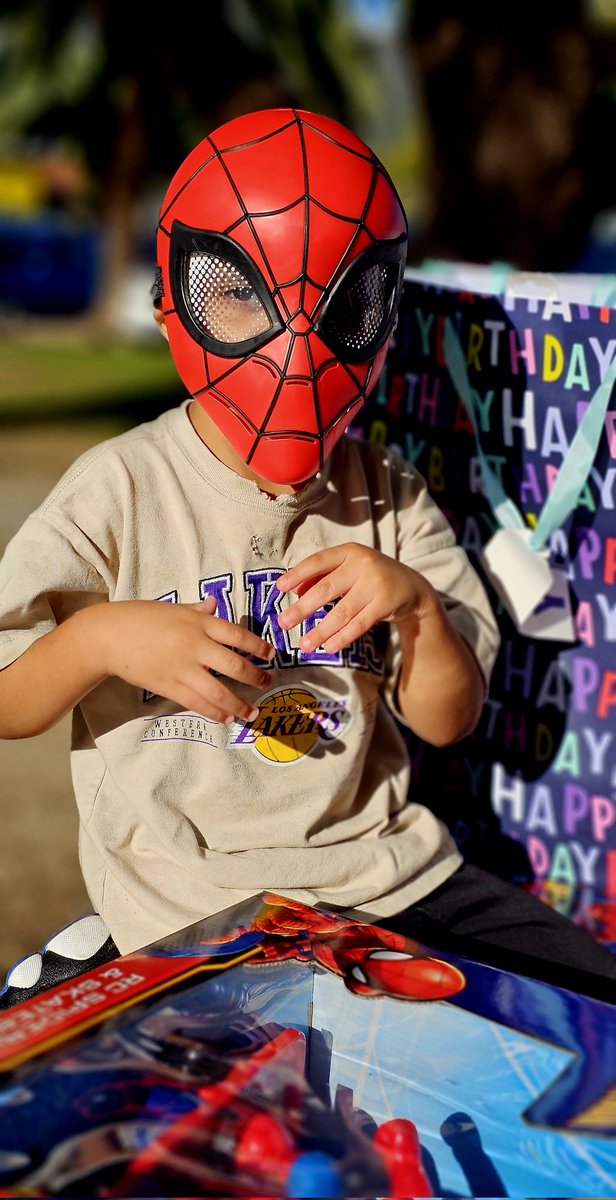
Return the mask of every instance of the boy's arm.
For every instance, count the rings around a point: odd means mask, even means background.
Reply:
[[[242,655],[252,655],[266,661],[274,655],[273,647],[248,630],[216,617],[213,596],[197,604],[168,605],[155,601],[125,601],[100,603],[84,608],[35,641],[19,658],[0,672],[0,738],[22,738],[44,732],[68,713],[80,700],[105,679],[113,675],[217,721],[228,723],[235,718],[250,720],[257,714],[253,704],[239,697],[212,673],[261,689],[272,681],[268,672]]]
[[[68,713],[79,701],[105,678],[105,673],[96,661],[88,631],[94,609],[85,609],[32,643],[24,653],[11,664],[0,671],[0,738],[22,738],[44,732]]]
[[[470,734],[476,726],[485,700],[486,684],[477,660],[466,640],[459,634],[435,593],[433,606],[419,618],[397,623],[401,652],[401,664],[397,681],[396,698],[400,713],[416,734],[435,745],[446,745]]]

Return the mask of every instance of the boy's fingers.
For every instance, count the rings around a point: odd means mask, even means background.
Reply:
[[[315,552],[291,568],[277,579],[276,585],[280,591],[286,592],[295,590],[296,585],[304,583],[314,577],[321,576],[330,572],[342,562],[345,556],[342,547],[332,547],[325,550]]]
[[[230,724],[237,720],[246,720],[255,719],[259,709],[249,706],[241,713],[237,711],[238,707],[237,701],[221,707],[204,698],[201,694],[194,696],[194,702],[190,703],[188,707],[211,721],[221,724]]]
[[[229,621],[218,619],[214,622],[208,622],[207,629],[207,635],[213,642],[254,654],[258,658],[269,660],[274,657],[275,647],[249,630]]]
[[[181,685],[169,688],[165,694],[188,711],[196,713],[211,721],[218,723],[229,723],[236,718],[236,711],[240,706],[238,698],[201,671],[196,670],[191,675],[184,678]],[[244,702],[248,712],[253,711],[253,707],[248,702]]]
[[[327,652],[334,653],[360,638],[379,620],[378,615],[371,605],[361,606],[357,609],[345,607],[341,601],[313,630],[300,639],[300,648],[307,651],[323,646]]]
[[[334,633],[328,634],[321,644],[325,646],[326,652],[334,653],[362,637],[368,630],[371,626],[371,622],[365,618],[362,612],[347,623],[340,629]]]
[[[325,576],[316,583],[297,600],[279,615],[279,623],[282,628],[291,628],[320,608],[339,600],[348,590],[351,584],[344,576],[344,572],[336,570]]]
[[[219,645],[211,641],[205,646],[205,652],[201,660],[204,667],[210,670],[240,682],[257,687],[268,687],[272,682],[271,674],[262,667],[235,653],[225,645]]]
[[[215,596],[207,594],[203,599],[192,606],[193,607],[203,612],[207,612],[209,614],[214,614],[217,609],[217,602]]]
[[[209,708],[222,714],[220,718],[221,722],[228,723],[230,719],[253,720],[258,716],[259,710],[257,706],[236,696],[232,691],[219,681],[214,679],[210,676],[208,680],[208,687],[204,689],[202,680],[200,690],[202,699],[201,704],[205,700]]]
[[[300,638],[299,645],[302,650],[307,651],[313,650],[323,645],[328,639],[336,636],[340,637],[346,625],[345,621],[328,620],[334,613],[330,613],[327,618],[320,622],[308,633]],[[342,640],[340,645],[348,644]]]

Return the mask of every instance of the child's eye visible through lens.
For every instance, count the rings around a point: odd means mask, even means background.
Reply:
[[[243,303],[248,303],[256,300],[256,295],[254,289],[248,285],[243,286],[239,285],[228,290],[227,295],[233,299]]]

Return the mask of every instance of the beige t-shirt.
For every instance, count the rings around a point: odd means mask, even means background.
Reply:
[[[304,902],[356,908],[374,917],[391,915],[428,894],[454,871],[461,858],[444,825],[424,807],[408,802],[409,759],[392,711],[399,656],[394,627],[382,624],[337,655],[298,650],[300,631],[282,632],[276,619],[280,606],[290,603],[274,586],[280,573],[319,548],[356,540],[412,565],[431,581],[489,677],[499,635],[482,586],[417,472],[392,451],[344,436],[319,475],[295,495],[271,499],[216,459],[193,431],[185,404],[82,455],[11,542],[0,567],[0,667],[10,664],[35,640],[86,604],[138,598],[185,603],[215,595],[220,617],[247,624],[276,645],[272,685],[259,697],[251,687],[244,694],[260,708],[253,724],[221,725],[111,677],[85,697],[74,712],[71,759],[80,823],[80,862],[90,897],[124,953],[268,888]]]

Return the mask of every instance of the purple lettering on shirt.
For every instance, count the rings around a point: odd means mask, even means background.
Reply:
[[[278,620],[284,595],[276,588],[276,581],[285,572],[281,569],[269,568],[244,572],[244,585],[248,595],[248,617],[250,629],[262,638],[271,642],[275,647],[278,655],[294,658],[293,652],[287,632],[281,629]]]
[[[216,615],[220,618],[235,623],[235,617],[231,600],[231,594],[233,583],[233,574],[227,573],[216,577],[201,579],[199,583],[199,599],[203,600],[208,596],[214,596],[217,606]]]

